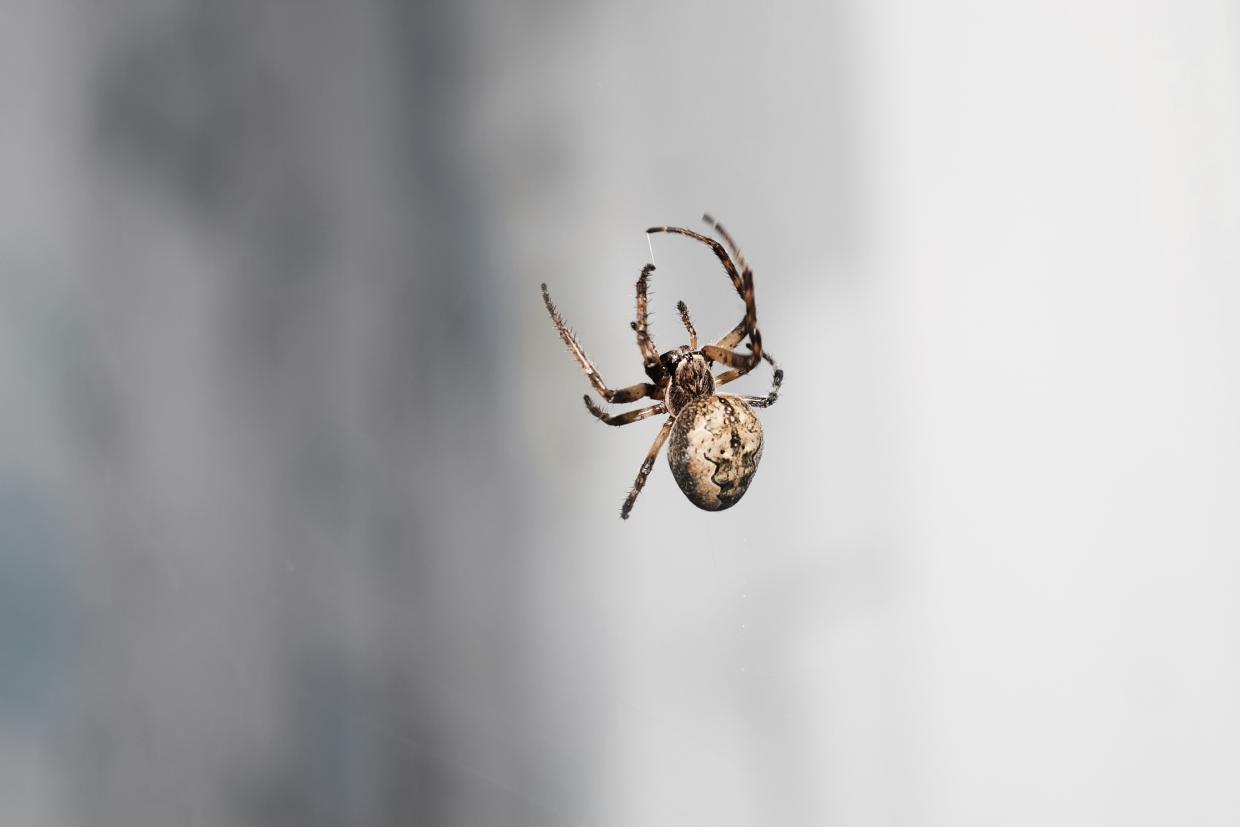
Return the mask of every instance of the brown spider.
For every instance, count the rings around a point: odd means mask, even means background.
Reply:
[[[557,331],[599,395],[611,403],[633,402],[645,398],[660,400],[657,404],[614,416],[605,413],[587,394],[584,398],[588,412],[609,425],[624,425],[665,413],[669,414],[642,464],[634,484],[621,509],[621,517],[626,520],[662,446],[670,434],[669,463],[677,484],[694,505],[712,512],[731,507],[744,495],[755,473],[763,451],[763,428],[752,408],[766,408],[776,401],[784,373],[764,349],[757,325],[752,272],[731,235],[708,214],[702,220],[717,232],[732,253],[711,237],[681,227],[651,227],[646,233],[664,232],[685,235],[712,247],[745,305],[745,315],[736,327],[716,342],[700,348],[685,302],[678,302],[681,319],[689,335],[690,344],[659,354],[647,330],[647,287],[654,264],[645,265],[636,284],[637,318],[632,324],[649,381],[613,390],[608,388],[552,302],[545,282],[542,286],[543,298]],[[716,394],[716,388],[748,374],[764,358],[774,370],[772,389],[766,397]],[[717,376],[711,373],[714,362],[729,368]],[[749,354],[733,350],[747,337]]]

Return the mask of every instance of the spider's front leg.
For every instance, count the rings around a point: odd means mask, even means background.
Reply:
[[[616,403],[632,402],[647,397],[657,398],[657,390],[655,385],[648,383],[641,383],[613,390],[607,386],[578,341],[574,333],[565,323],[552,301],[546,283],[540,285],[545,304],[559,335],[571,353],[578,362],[599,395],[609,402]]]
[[[731,253],[733,258],[742,271],[749,269],[747,262],[738,245],[728,231],[715,219],[708,213],[702,215],[702,221],[712,228],[716,232],[717,232],[727,245]]]
[[[657,384],[664,378],[664,371],[660,362],[658,351],[649,333],[648,326],[648,286],[651,273],[656,269],[654,264],[647,264],[643,268],[636,284],[636,321],[631,325],[636,334],[637,342],[643,358],[643,368],[650,379]]]
[[[657,456],[668,436],[675,421],[675,417],[669,417],[665,422],[648,452],[635,480],[634,485],[622,506],[621,513],[622,520],[628,518],[637,497],[644,486]]]
[[[746,310],[744,318],[738,327],[750,340],[750,353],[744,354],[719,345],[708,345],[702,348],[702,353],[709,359],[726,365],[736,370],[740,376],[746,374],[759,364],[763,357],[761,332],[758,328],[752,271],[746,268],[743,274],[742,287]],[[720,343],[729,344],[736,331],[734,331],[723,338]]]
[[[647,234],[658,233],[665,233],[680,234],[699,241],[710,247],[720,261],[738,294],[743,296],[743,278],[722,244],[710,237],[686,228],[669,226],[650,227],[646,230]]]
[[[707,358],[746,373],[752,370],[761,361],[762,353],[761,333],[758,329],[752,270],[745,264],[743,271],[738,271],[728,252],[720,242],[703,234],[681,227],[662,226],[648,228],[647,233],[663,232],[683,235],[701,242],[709,246],[721,263],[738,294],[745,302],[745,316],[737,329],[721,340],[721,344],[705,346],[701,351]],[[730,349],[741,340],[731,341],[738,330],[742,336],[749,336],[751,343],[751,354],[741,354]],[[723,229],[708,216],[704,217],[716,229]],[[725,233],[730,245],[735,246],[734,241]]]

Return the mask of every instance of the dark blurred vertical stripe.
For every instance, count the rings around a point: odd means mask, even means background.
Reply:
[[[506,316],[493,302],[494,246],[480,213],[465,129],[468,3],[145,3],[117,3],[99,34],[94,159],[97,336],[112,343],[104,384],[127,437],[102,455],[95,479],[109,479],[93,589],[97,632],[81,721],[76,805],[89,824],[443,825],[548,824],[551,818],[512,774],[529,770],[520,741],[531,715],[515,688],[521,648],[519,479],[500,375]],[[179,435],[200,451],[169,480],[161,433]],[[175,412],[188,393],[203,400],[187,422]],[[184,257],[182,272],[159,271],[167,255]]]

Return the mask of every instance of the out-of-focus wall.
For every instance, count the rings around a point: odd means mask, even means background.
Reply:
[[[0,193],[0,800],[13,823],[37,825],[448,825],[1233,823],[1240,814],[1240,660],[1239,571],[1240,343],[1234,330],[1240,258],[1240,19],[1228,3],[778,3],[329,3],[16,0],[0,25]],[[641,234],[652,223],[694,225],[704,209],[724,220],[753,262],[763,341],[788,371],[781,401],[767,412],[763,467],[741,505],[717,515],[693,510],[660,460],[629,522],[617,510],[659,425],[605,428],[580,409],[588,386],[554,334],[538,295],[543,281],[613,386],[642,378],[631,330],[634,279],[653,255],[654,338],[665,349],[683,341],[674,303],[684,298],[706,339],[732,327],[742,307],[711,255],[687,239]],[[765,393],[765,367],[742,389]]]
[[[1233,3],[881,4],[868,12],[874,121],[874,270],[894,364],[887,418],[908,597],[906,607],[915,799],[920,823],[1229,824],[1240,815],[1240,791],[1231,781],[1240,765],[1240,619],[1233,597],[1240,582],[1240,381],[1240,340],[1233,320],[1240,305],[1240,160],[1240,14]]]

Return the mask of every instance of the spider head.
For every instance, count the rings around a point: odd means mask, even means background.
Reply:
[[[710,369],[711,363],[700,353],[684,346],[662,354],[661,359],[670,379],[666,400],[669,412],[675,414],[691,401],[713,395],[715,391],[715,381]]]

